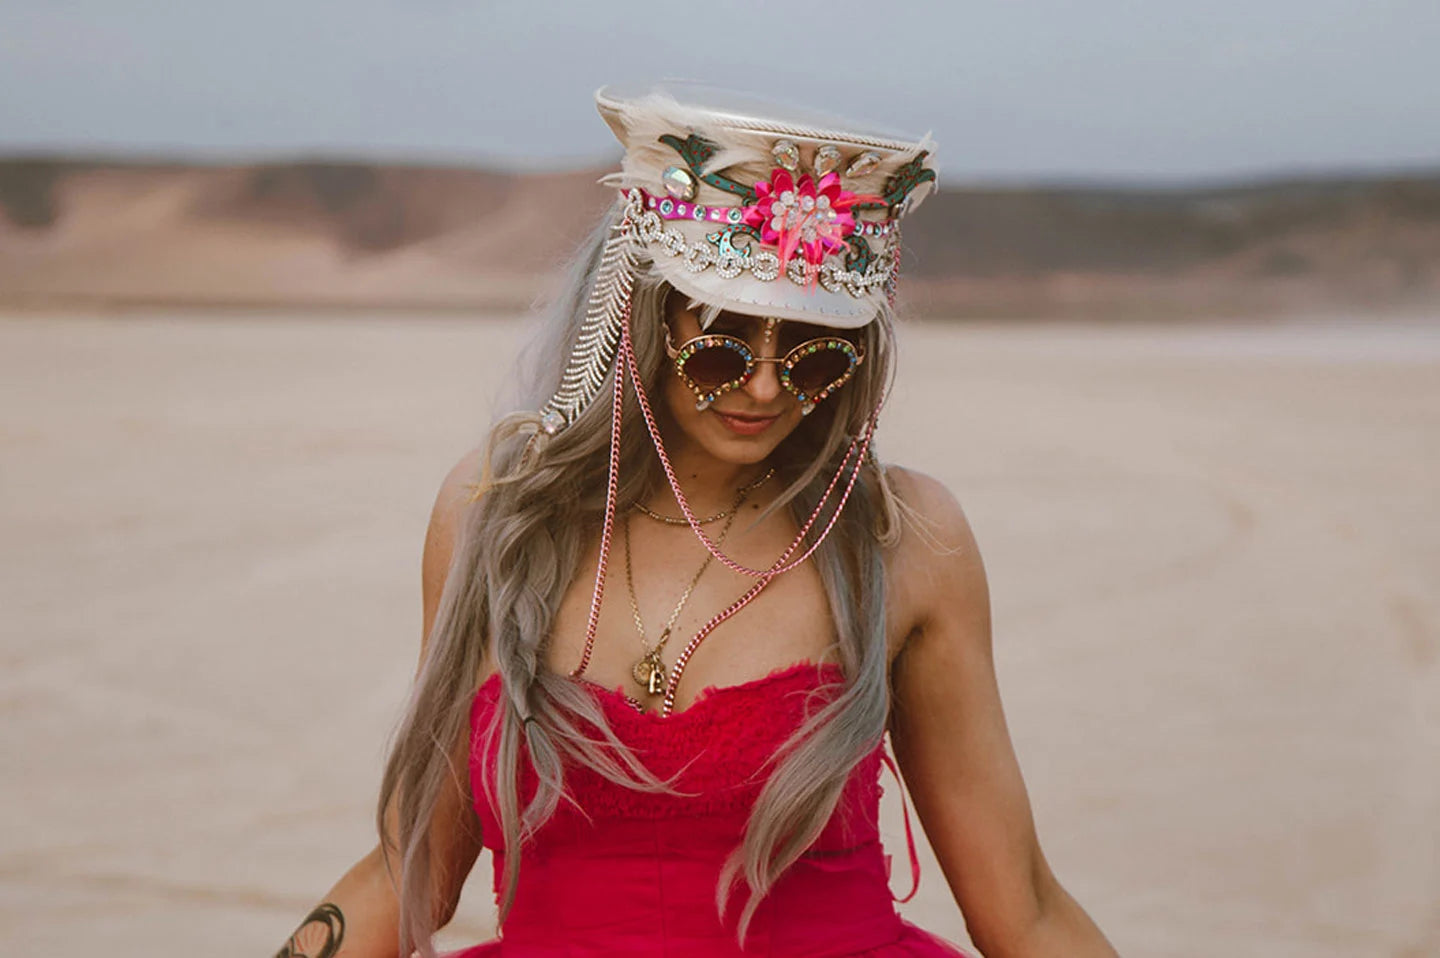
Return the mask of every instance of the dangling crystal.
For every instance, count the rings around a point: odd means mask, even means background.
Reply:
[[[696,403],[696,411],[704,411],[710,406],[711,402],[710,398],[699,398]]]
[[[846,176],[861,176],[871,172],[878,167],[882,159],[879,153],[872,151],[867,151],[855,159],[846,170]]]
[[[689,170],[675,166],[668,166],[662,174],[662,179],[666,192],[672,197],[685,202],[694,201],[698,191],[698,182],[696,178]]]
[[[799,168],[800,156],[799,148],[792,140],[782,139],[775,142],[772,148],[772,155],[776,164],[785,169],[792,172]]]
[[[815,153],[813,165],[814,172],[817,177],[822,177],[838,168],[842,159],[840,150],[833,145],[827,144],[818,148]]]
[[[554,435],[565,425],[564,415],[557,410],[551,409],[543,414],[540,419],[541,428],[549,435]]]

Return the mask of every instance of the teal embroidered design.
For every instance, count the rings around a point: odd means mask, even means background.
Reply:
[[[675,149],[692,173],[705,182],[719,189],[739,196],[746,206],[756,201],[756,195],[753,187],[748,187],[736,181],[717,173],[702,173],[703,166],[717,151],[716,146],[693,132],[684,141],[672,134],[666,134],[659,137],[659,141]]]
[[[716,232],[707,234],[706,239],[715,246],[720,256],[749,257],[751,243],[760,239],[759,231],[749,225],[742,225],[727,226]],[[738,247],[734,242],[736,236],[745,236],[749,239]]]
[[[887,179],[883,196],[883,202],[872,202],[854,205],[853,210],[889,210],[892,217],[910,193],[922,183],[935,181],[936,175],[933,170],[923,168],[923,163],[929,151],[921,151],[916,156]]]
[[[845,264],[847,269],[866,274],[876,255],[868,243],[863,237],[853,235],[846,240],[849,250],[845,258]]]

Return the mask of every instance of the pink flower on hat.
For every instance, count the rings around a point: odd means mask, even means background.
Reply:
[[[769,182],[761,181],[754,184],[757,202],[744,208],[744,222],[760,231],[762,244],[777,247],[782,269],[787,266],[797,250],[801,251],[809,267],[810,282],[814,282],[818,267],[826,257],[844,247],[846,238],[854,232],[856,224],[851,208],[855,203],[875,199],[841,189],[841,177],[835,172],[826,173],[817,185],[809,174],[801,174],[797,184],[789,170],[777,167],[773,170]]]

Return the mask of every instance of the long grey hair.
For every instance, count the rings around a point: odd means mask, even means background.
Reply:
[[[496,842],[507,850],[500,902],[501,921],[512,905],[523,844],[543,825],[565,796],[563,770],[569,762],[584,764],[619,785],[649,791],[671,791],[611,731],[599,704],[581,685],[544,667],[548,637],[562,596],[578,574],[580,558],[599,533],[604,513],[612,412],[608,388],[568,427],[552,437],[539,430],[536,412],[554,391],[580,326],[609,229],[606,221],[587,244],[536,343],[515,406],[520,410],[497,418],[488,439],[480,492],[463,515],[451,568],[410,700],[385,767],[377,815],[387,864],[399,884],[401,953],[434,957],[431,935],[442,920],[427,834],[441,793],[448,784],[470,795],[464,763],[470,707],[489,660],[499,674],[501,707],[486,734],[499,737],[492,800],[503,832]],[[737,927],[741,943],[757,906],[781,874],[812,843],[830,818],[852,767],[876,747],[886,728],[888,705],[883,549],[896,541],[900,508],[874,455],[868,457],[840,519],[812,559],[821,576],[835,624],[844,686],[786,741],[750,815],[742,841],[724,864],[715,899],[721,917],[737,884],[749,887]],[[859,434],[888,389],[893,367],[892,317],[887,310],[858,332],[867,357],[849,384],[803,419],[770,458],[785,488],[770,509],[787,509],[799,526],[813,509],[853,437]],[[662,342],[667,286],[642,258],[634,292],[630,326],[637,363],[647,393],[654,397],[666,366]],[[644,497],[664,481],[634,395],[628,389],[623,407],[618,502]],[[522,809],[517,782],[526,753],[539,783],[537,793]]]

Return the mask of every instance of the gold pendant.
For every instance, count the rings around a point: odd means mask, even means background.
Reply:
[[[665,690],[666,682],[666,670],[658,649],[648,651],[632,668],[632,673],[637,683],[646,689],[647,693],[653,695],[659,694]]]
[[[636,662],[632,668],[632,674],[637,684],[643,687],[648,687],[650,676],[652,669],[651,662],[648,654]]]

